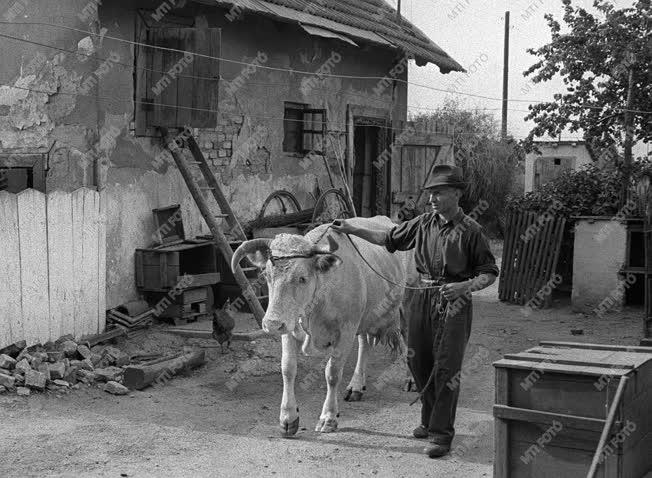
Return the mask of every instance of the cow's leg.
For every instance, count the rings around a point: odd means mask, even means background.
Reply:
[[[344,339],[338,348],[334,350],[325,368],[325,376],[327,384],[327,394],[323,406],[319,422],[316,427],[315,431],[324,433],[336,431],[338,424],[337,418],[339,414],[338,405],[338,388],[341,381],[343,369],[344,365],[351,350],[355,334],[351,333],[350,338]],[[350,337],[344,331],[343,336]]]
[[[282,360],[281,367],[283,379],[283,393],[280,411],[280,424],[282,436],[287,437],[295,435],[299,426],[299,416],[294,387],[297,370],[297,342],[292,334],[284,334],[282,337]]]
[[[367,335],[363,333],[358,335],[358,357],[356,367],[350,382],[347,387],[344,400],[347,401],[360,401],[364,390],[366,390],[366,369],[370,346]]]

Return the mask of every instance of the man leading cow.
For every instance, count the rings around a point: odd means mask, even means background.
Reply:
[[[459,206],[459,200],[466,186],[460,168],[446,165],[439,165],[434,168],[432,177],[424,188],[428,193],[432,211],[385,231],[357,226],[350,221],[338,221],[331,227],[337,232],[354,235],[378,245],[383,245],[391,252],[414,249],[416,268],[425,287],[410,294],[405,309],[408,322],[408,347],[411,352],[408,362],[417,386],[422,392],[421,423],[412,434],[418,438],[429,438],[430,444],[423,450],[431,459],[449,454],[454,434],[455,415],[459,393],[459,378],[465,350],[471,332],[472,316],[471,292],[483,289],[494,282],[499,272],[487,239],[480,225],[465,214]]]

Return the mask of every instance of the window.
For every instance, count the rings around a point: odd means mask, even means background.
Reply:
[[[45,192],[45,180],[44,157],[40,154],[18,153],[8,155],[0,154],[0,191],[5,190],[12,193],[17,193],[30,188]]]
[[[554,165],[561,165],[561,159],[559,158],[554,158]]]
[[[284,114],[284,128],[283,151],[287,152],[305,154],[311,152],[319,154],[323,154],[326,125],[326,117],[325,110],[308,108],[308,105],[303,104],[286,102]]]
[[[144,46],[138,46],[135,58],[136,77],[135,94],[135,118],[137,135],[155,134],[154,127],[180,128],[186,126],[202,128],[215,127],[217,123],[217,100],[219,81],[219,62],[210,58]],[[191,28],[184,26],[174,26],[169,23],[146,21],[147,15],[142,15],[138,25],[136,40],[144,44],[196,53],[219,58],[220,38],[220,30],[216,28]]]

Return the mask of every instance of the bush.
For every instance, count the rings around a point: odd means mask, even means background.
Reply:
[[[560,176],[551,181],[544,184],[537,190],[521,195],[511,195],[507,201],[507,209],[512,211],[527,210],[538,212],[543,212],[552,207],[555,201],[562,205],[556,210],[559,215],[567,217],[574,216],[612,216],[618,213],[620,205],[620,191],[622,180],[622,172],[616,168],[606,168],[602,169],[593,164],[589,164],[579,169]],[[631,182],[632,190],[636,181],[643,172],[651,170],[649,160],[634,162]]]

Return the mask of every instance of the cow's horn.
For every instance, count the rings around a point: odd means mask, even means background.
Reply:
[[[261,250],[265,256],[267,256],[270,248],[270,244],[273,239],[267,238],[258,238],[251,240],[247,241],[241,244],[234,252],[231,263],[231,268],[233,272],[237,264],[239,264],[242,259],[246,254],[255,252],[257,250]]]
[[[324,245],[318,246],[320,245],[315,245],[311,248],[313,252],[322,253],[333,253],[338,250],[339,246],[337,242],[333,238],[331,235],[327,236],[328,246]]]

